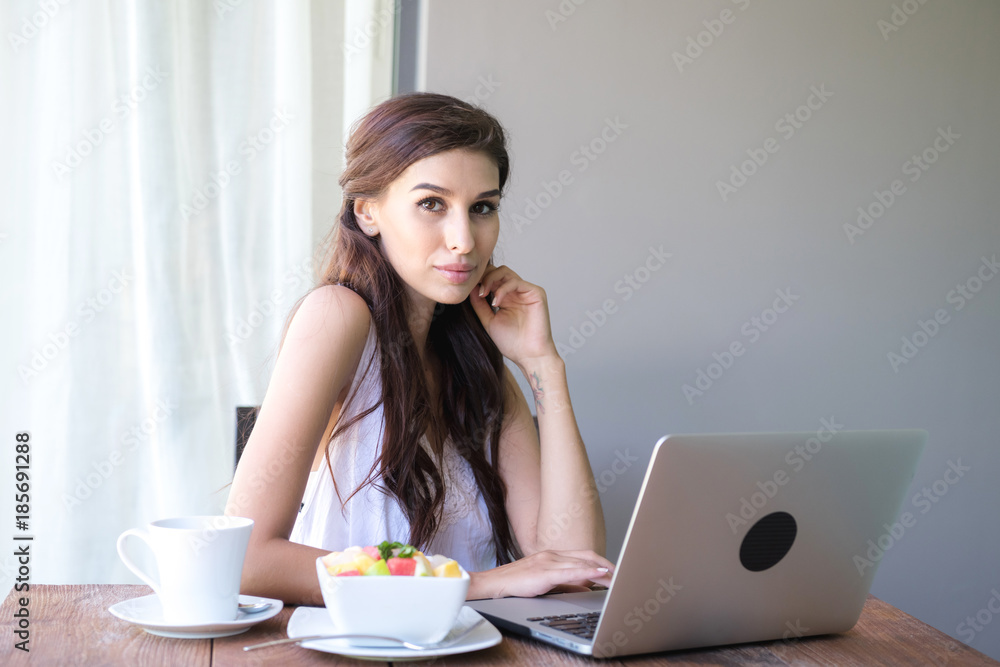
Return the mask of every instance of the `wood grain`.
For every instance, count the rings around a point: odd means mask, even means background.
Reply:
[[[264,665],[293,665],[300,667],[324,666],[329,667],[351,666],[356,667],[371,667],[382,663],[368,660],[364,661],[308,649],[293,644],[264,648],[249,652],[243,651],[243,646],[287,638],[286,627],[295,607],[285,607],[278,615],[271,619],[254,626],[244,634],[214,640],[213,665],[256,667]]]
[[[194,667],[211,665],[211,640],[181,640],[158,637],[113,616],[108,609],[112,604],[153,593],[146,585],[32,585],[28,593],[31,618],[29,653],[14,649],[11,640],[13,629],[12,614],[17,604],[13,590],[0,608],[0,616],[4,629],[2,634],[4,645],[0,647],[0,665],[57,665],[61,667],[78,666],[127,665],[162,666],[187,665]]]
[[[99,665],[168,665],[203,666],[312,665],[365,667],[384,663],[364,661],[314,651],[291,645],[244,653],[242,646],[284,637],[293,607],[237,636],[215,639],[186,640],[157,637],[110,615],[108,606],[152,592],[146,587],[130,585],[32,585],[30,592],[31,634],[29,654],[15,649],[13,613],[22,594],[12,592],[0,607],[0,665]],[[492,667],[511,665],[573,665],[684,666],[730,664],[775,666],[792,665],[868,666],[875,665],[1000,666],[996,661],[882,601],[870,596],[857,626],[846,634],[635,656],[613,660],[596,661],[520,637],[506,635],[499,645],[482,651],[405,664]]]

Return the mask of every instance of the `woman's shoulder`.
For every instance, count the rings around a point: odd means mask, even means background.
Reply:
[[[363,320],[367,324],[370,319],[370,312],[364,299],[351,288],[342,284],[327,284],[315,288],[303,298],[300,309],[308,309],[312,311],[321,313],[328,312],[341,317]]]
[[[363,298],[348,287],[341,285],[323,285],[313,290],[303,298],[289,325],[286,340],[303,338],[342,341],[352,347],[363,347],[368,334],[372,316]]]

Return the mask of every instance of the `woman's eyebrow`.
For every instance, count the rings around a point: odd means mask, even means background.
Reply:
[[[429,183],[420,183],[413,187],[411,191],[422,189],[430,190],[446,196],[452,196],[452,192],[446,188]],[[479,194],[476,198],[486,198],[500,195],[501,193],[499,189],[493,189]]]

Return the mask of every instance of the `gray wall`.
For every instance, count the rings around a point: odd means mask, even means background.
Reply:
[[[504,205],[500,259],[548,290],[555,338],[564,347],[577,414],[603,493],[611,555],[617,554],[651,446],[665,432],[820,429],[822,419],[834,419],[848,429],[918,427],[930,431],[930,441],[904,506],[917,520],[885,554],[873,588],[876,595],[993,657],[1000,657],[1000,619],[987,606],[1000,587],[998,404],[1000,280],[984,261],[1000,256],[1000,75],[1000,2],[919,3],[915,0],[813,3],[716,0],[712,2],[426,0],[425,89],[477,99],[505,122],[513,138],[513,181]],[[961,477],[945,473],[951,461],[969,468]],[[859,205],[878,217],[858,225]],[[743,353],[729,360],[723,353],[737,342]],[[936,501],[915,497],[926,486]],[[964,621],[978,614],[981,631]],[[628,469],[614,461],[639,457]],[[672,255],[659,261],[649,248]]]

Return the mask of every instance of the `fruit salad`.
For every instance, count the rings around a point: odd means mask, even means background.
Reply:
[[[415,547],[397,542],[384,541],[376,546],[353,546],[341,551],[332,552],[322,558],[322,562],[331,576],[416,576],[461,577],[461,569],[455,560],[439,555],[426,556]]]

